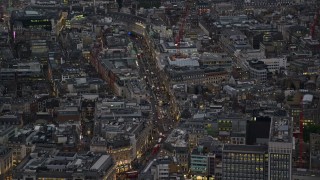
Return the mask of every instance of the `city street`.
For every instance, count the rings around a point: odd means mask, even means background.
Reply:
[[[165,90],[160,74],[161,72],[158,71],[155,60],[152,57],[152,53],[147,46],[143,43],[143,39],[140,37],[133,37],[133,41],[136,46],[138,54],[138,61],[141,75],[145,80],[147,84],[147,89],[150,95],[150,102],[152,107],[153,117],[153,122],[156,126],[158,133],[166,134],[173,122],[170,114],[168,114],[170,107],[168,102],[169,102],[167,95],[168,94]]]
[[[157,68],[156,61],[152,55],[152,51],[146,44],[142,36],[133,35],[131,38],[137,52],[138,62],[140,74],[145,81],[147,85],[147,92],[150,96],[149,98],[151,106],[152,111],[153,129],[155,133],[153,137],[154,137],[154,142],[151,147],[148,151],[144,152],[144,154],[134,163],[138,171],[143,170],[139,168],[141,168],[145,165],[151,160],[158,156],[161,151],[161,146],[165,139],[169,134],[174,126],[176,121],[172,120],[174,119],[170,113],[170,101],[164,85],[160,73]],[[156,153],[153,152],[158,145],[160,148],[155,151]],[[161,137],[161,143],[159,141]]]

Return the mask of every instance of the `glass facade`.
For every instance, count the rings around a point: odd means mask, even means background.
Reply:
[[[222,179],[225,180],[245,180],[243,179],[250,180],[266,180],[267,178],[267,169],[268,171],[267,165],[268,163],[267,154],[263,153],[249,153],[229,152],[224,152],[223,154]]]
[[[282,154],[270,153],[269,157],[270,159],[270,180],[289,179],[290,179],[291,160],[291,158],[290,154]]]
[[[191,159],[190,168],[191,172],[196,174],[198,173],[203,174],[207,174],[207,169],[208,161],[207,163],[208,157],[205,155],[191,155]]]

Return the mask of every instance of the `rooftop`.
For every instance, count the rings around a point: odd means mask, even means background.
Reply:
[[[130,147],[130,141],[129,137],[124,135],[125,134],[118,134],[112,138],[108,138],[107,140],[102,137],[93,137],[91,141],[91,146],[101,146],[108,147],[114,149],[116,149],[126,147]]]
[[[187,140],[186,142],[187,136],[187,132],[185,130],[179,129],[174,129],[170,135],[168,137],[165,142],[170,144],[174,147],[187,147]]]
[[[241,38],[239,37],[246,38],[246,36],[239,30],[237,29],[227,29],[223,31],[222,34],[227,37],[229,38],[230,36],[230,38],[236,36],[234,37]]]
[[[25,15],[30,16],[35,15],[39,15],[39,12],[32,10],[26,10],[25,13]]]
[[[241,153],[239,152],[254,153],[266,153],[268,151],[268,147],[267,146],[253,145],[225,145],[223,149],[223,152],[237,152]]]
[[[196,48],[196,45],[192,43],[186,42],[180,42],[179,44],[179,48]],[[161,44],[165,47],[163,48],[170,49],[176,49],[178,48],[177,44],[176,44],[173,42],[168,42]]]
[[[0,136],[7,134],[7,133],[12,131],[15,127],[11,125],[0,125]]]
[[[219,61],[228,60],[231,58],[225,53],[217,53],[203,52],[205,53],[201,54],[200,59],[202,61]]]
[[[292,143],[292,130],[293,122],[292,117],[273,117],[272,120],[270,130],[270,142],[277,142]]]
[[[0,157],[5,156],[10,152],[10,148],[9,148],[5,146],[0,146]]]
[[[14,169],[15,175],[23,174],[27,172],[33,172],[38,174],[45,175],[42,177],[60,177],[59,175],[60,173],[64,174],[64,177],[68,177],[75,173],[83,173],[84,176],[91,175],[93,174],[97,178],[99,179],[101,174],[98,172],[105,172],[109,170],[113,166],[113,162],[112,158],[108,155],[104,154],[95,154],[91,152],[78,153],[70,152],[63,152],[51,149],[51,151],[42,150],[37,152],[32,153],[29,158],[26,159],[26,161],[22,161],[21,165],[18,166]],[[56,173],[56,169],[62,169],[62,172]]]

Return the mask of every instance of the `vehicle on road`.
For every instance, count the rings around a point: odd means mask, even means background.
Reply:
[[[138,171],[132,171],[124,173],[126,174],[126,178],[130,179],[134,179],[138,178]]]
[[[158,153],[161,146],[160,144],[156,144],[153,149],[152,151],[152,155],[156,155]]]

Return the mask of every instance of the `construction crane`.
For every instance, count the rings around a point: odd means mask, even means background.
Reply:
[[[315,37],[315,29],[318,24],[320,12],[320,10],[316,11],[313,21],[310,28],[310,35],[313,40]]]
[[[317,25],[318,27],[320,12],[320,1],[317,1],[315,5],[315,14],[313,20],[313,22],[311,22],[310,27],[310,35],[313,40],[315,37],[316,32],[315,31]]]
[[[181,41],[184,35],[184,30],[186,22],[186,18],[188,17],[189,11],[189,3],[193,0],[190,0],[186,2],[186,5],[183,13],[182,16],[180,24],[178,33],[175,38],[175,44],[177,48],[177,54],[180,54],[180,47]]]

